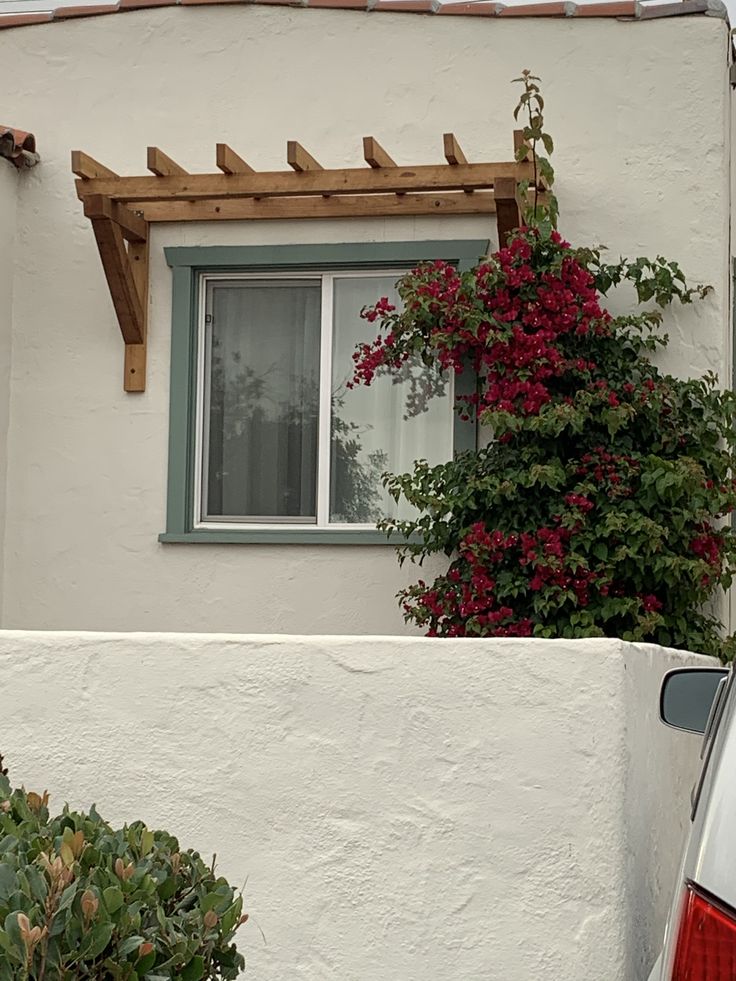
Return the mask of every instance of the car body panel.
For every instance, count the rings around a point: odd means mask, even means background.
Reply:
[[[736,675],[732,670],[720,702],[714,705],[714,717],[705,735],[702,755],[703,763],[694,787],[694,810],[691,828],[681,865],[666,928],[663,950],[649,977],[649,981],[670,981],[672,972],[678,927],[686,884],[691,883],[727,906],[736,909]]]

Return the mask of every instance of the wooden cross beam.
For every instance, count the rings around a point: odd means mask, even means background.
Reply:
[[[153,176],[123,177],[81,151],[72,152],[72,169],[77,178],[76,189],[93,229],[125,347],[125,391],[145,391],[150,222],[422,216],[432,214],[497,216],[499,242],[504,246],[509,233],[520,224],[517,183],[534,178],[531,162],[521,159],[522,134],[515,133],[513,161],[470,163],[453,133],[443,135],[444,163],[400,166],[372,135],[363,138],[363,156],[368,167],[325,169],[298,141],[287,141],[287,171],[258,172],[225,143],[216,144],[215,160],[219,173],[191,174],[156,146],[147,148],[147,167]]]

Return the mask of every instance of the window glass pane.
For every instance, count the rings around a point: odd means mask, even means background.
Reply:
[[[384,296],[398,306],[400,302],[395,286],[397,275],[363,277],[339,277],[334,280],[334,321],[333,344],[331,479],[330,519],[336,522],[374,522],[384,516],[409,516],[411,510],[403,501],[399,508],[383,488],[380,477],[383,472],[402,473],[412,470],[414,461],[423,457],[431,464],[446,462],[452,455],[454,421],[448,385],[436,378],[439,393],[427,401],[427,410],[407,419],[407,397],[411,389],[408,377],[398,383],[390,376],[375,378],[370,387],[345,388],[352,374],[352,356],[357,343],[375,339],[377,326],[360,318],[360,310]],[[405,373],[421,379],[428,370],[419,362],[407,364]]]
[[[316,505],[321,289],[319,280],[296,280],[262,279],[209,283],[206,380],[208,413],[205,423],[204,516],[267,520],[316,521]]]

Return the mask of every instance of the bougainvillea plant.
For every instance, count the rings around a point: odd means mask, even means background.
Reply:
[[[456,398],[456,411],[477,421],[493,437],[484,448],[459,454],[448,464],[431,467],[420,459],[410,474],[384,476],[393,498],[403,498],[416,509],[414,519],[382,521],[385,530],[405,536],[399,560],[445,553],[450,566],[431,582],[419,581],[399,594],[406,618],[435,636],[623,637],[728,657],[732,647],[712,609],[716,592],[730,585],[736,557],[736,540],[727,517],[736,507],[734,442],[736,402],[733,392],[718,390],[714,375],[686,381],[661,372],[651,357],[668,339],[659,332],[663,308],[674,301],[686,304],[706,296],[708,287],[689,288],[678,265],[661,257],[605,263],[600,248],[574,248],[557,231],[551,164],[536,151],[553,147],[543,127],[543,102],[535,77],[525,71],[519,110],[529,115],[519,156],[533,161],[535,178],[520,189],[526,201],[525,223],[502,248],[465,273],[442,261],[422,265],[403,277],[398,286],[403,308],[395,310],[384,298],[362,315],[381,326],[376,340],[355,353],[355,384],[370,384],[375,374],[397,374],[414,358],[447,373],[474,372],[475,394]],[[633,285],[639,305],[633,312],[615,316],[605,308],[604,297],[619,284]]]

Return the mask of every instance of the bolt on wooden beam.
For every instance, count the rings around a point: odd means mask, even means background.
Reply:
[[[154,174],[159,177],[182,176],[188,176],[188,172],[169,157],[157,147],[147,147],[147,168]]]

